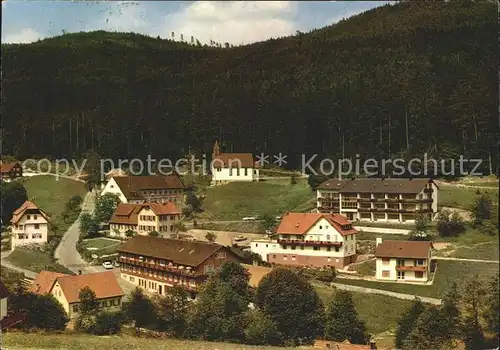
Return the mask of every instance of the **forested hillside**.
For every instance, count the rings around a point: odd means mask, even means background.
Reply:
[[[404,2],[375,9],[329,27],[294,36],[231,48],[200,47],[132,34],[99,32],[70,34],[25,45],[2,45],[3,77],[2,102],[3,152],[20,157],[34,156],[74,157],[91,148],[106,157],[122,158],[135,156],[180,157],[188,148],[209,153],[215,139],[221,139],[226,150],[288,154],[288,160],[300,160],[300,154],[318,154],[333,157],[373,156],[386,158],[400,154],[417,155],[427,152],[437,157],[478,157],[493,160],[493,169],[497,168],[497,15],[494,3],[478,2]]]

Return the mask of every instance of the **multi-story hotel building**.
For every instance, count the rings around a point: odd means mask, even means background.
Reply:
[[[12,237],[11,240],[12,244],[10,249],[14,250],[18,246],[23,246],[33,244],[42,244],[47,243],[48,237],[48,227],[49,219],[48,215],[44,212],[34,203],[30,201],[25,201],[22,206],[15,210],[12,217],[11,222]]]
[[[340,268],[355,261],[356,257],[356,237],[357,231],[352,227],[351,222],[339,214],[319,213],[285,213],[276,231],[277,239],[269,239],[255,240],[251,242],[251,251],[260,255],[263,260],[273,264],[302,266],[325,267],[330,266]]]
[[[193,298],[200,286],[206,279],[210,273],[216,270],[226,261],[242,262],[241,256],[236,255],[230,248],[213,243],[175,239],[169,239],[146,236],[136,236],[125,243],[118,249],[121,277],[127,281],[148,291],[164,296],[170,286],[179,285],[189,290]]]
[[[156,230],[161,236],[176,232],[176,223],[179,223],[181,212],[172,201],[165,203],[146,203],[138,204],[120,203],[117,207],[112,217],[109,222],[110,226],[110,236],[126,238],[126,231],[131,230],[141,235],[145,235]]]
[[[427,178],[416,178],[412,179],[359,179],[347,180],[329,179],[317,187],[317,212],[339,213],[351,220],[411,223],[415,221],[416,215],[420,214],[427,215],[431,221],[437,212],[438,188],[432,180]]]
[[[122,203],[134,203],[157,202],[173,202],[180,206],[184,200],[184,195],[185,187],[178,175],[170,175],[166,176],[154,175],[149,176],[114,176],[108,181],[101,193],[101,195],[108,193],[112,193],[118,196]]]

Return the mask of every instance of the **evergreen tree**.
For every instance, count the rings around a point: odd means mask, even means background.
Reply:
[[[415,350],[426,350],[431,349],[435,350],[444,349],[442,350],[449,349],[452,338],[452,329],[449,328],[448,320],[442,309],[432,306],[419,315],[414,327],[403,343],[402,349]]]
[[[226,262],[221,267],[221,273],[213,274],[203,286],[200,291],[196,302],[193,306],[188,315],[186,334],[190,338],[207,340],[212,341],[218,341],[241,342],[244,338],[244,326],[245,312],[247,311],[249,299],[245,290],[248,290],[248,272],[239,269],[239,274],[234,266],[239,264]],[[237,275],[231,275],[227,274],[230,270],[236,272]],[[240,295],[239,291],[243,291]]]
[[[138,286],[130,294],[128,300],[122,304],[122,309],[125,319],[133,322],[137,333],[138,329],[152,324],[156,321],[157,317],[154,306],[152,302],[142,291]]]
[[[1,213],[2,225],[7,226],[11,220],[13,212],[17,209],[28,199],[26,190],[22,184],[16,181],[10,182],[0,181],[0,192],[1,207],[2,211]]]
[[[359,317],[353,302],[351,293],[347,291],[339,290],[335,294],[327,308],[325,326],[325,338],[329,340],[333,340],[341,342],[347,339],[351,344],[366,344],[368,340],[364,323]]]
[[[183,334],[186,324],[186,318],[189,308],[189,294],[186,289],[180,286],[174,286],[168,290],[167,294],[159,299],[157,304],[157,312],[160,323],[159,327],[172,333],[176,336],[180,336]]]
[[[310,343],[318,336],[323,334],[324,308],[317,294],[312,286],[302,277],[287,269],[281,268],[276,268],[264,277],[259,284],[256,293],[256,303],[257,307],[267,314],[276,324],[281,337],[286,342],[293,343],[306,344]]]
[[[448,290],[443,297],[442,302],[442,310],[447,320],[449,329],[456,335],[460,320],[460,311],[458,306],[460,301],[460,295],[457,288],[457,285],[454,281],[450,286]]]
[[[405,341],[411,332],[415,325],[420,315],[425,311],[425,307],[423,303],[417,298],[416,298],[411,306],[402,316],[398,323],[395,336],[395,344],[396,348],[401,349]]]
[[[472,206],[472,214],[475,224],[480,224],[484,221],[492,219],[492,203],[491,199],[488,195],[484,193],[476,197],[474,202]]]
[[[79,296],[80,302],[78,306],[78,317],[75,324],[75,329],[87,332],[92,332],[92,330],[95,325],[97,316],[99,312],[99,303],[97,300],[96,295],[94,291],[88,287],[85,287],[80,290]]]
[[[499,274],[497,273],[488,284],[488,294],[486,302],[485,315],[484,315],[487,322],[488,328],[489,331],[496,335],[497,339],[499,335],[500,324],[499,326],[500,318],[500,302],[499,298],[500,294],[499,287]]]
[[[462,294],[462,302],[465,316],[463,322],[462,334],[467,350],[471,350],[482,349],[484,345],[484,333],[480,323],[480,306],[484,304],[486,292],[477,275],[466,281]]]
[[[255,309],[253,310],[249,310],[246,316],[246,326],[244,331],[245,335],[245,343],[252,345],[280,345],[282,341],[279,336],[279,332],[275,322],[266,314],[260,310]]]

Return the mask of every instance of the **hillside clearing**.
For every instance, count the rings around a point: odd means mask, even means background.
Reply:
[[[277,347],[263,346],[253,346],[225,343],[189,341],[170,339],[157,339],[139,338],[128,335],[102,336],[97,336],[85,334],[71,333],[54,334],[34,333],[8,332],[3,335],[3,344],[9,349],[26,349],[30,348],[43,349],[64,349],[81,350],[96,349],[119,350],[125,349],[150,350],[173,350],[182,349],[225,350],[262,350],[281,349]]]
[[[256,182],[231,183],[206,189],[206,197],[203,202],[203,206],[204,212],[199,215],[199,218],[205,220],[240,220],[246,216],[258,216],[266,214],[274,216],[281,215],[286,211],[296,211],[308,207],[311,202],[314,195],[305,179],[297,179],[297,184],[292,185],[289,179]]]

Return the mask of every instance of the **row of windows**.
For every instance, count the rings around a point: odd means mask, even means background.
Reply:
[[[321,251],[324,249],[321,249],[322,247],[314,246],[313,249],[315,251]],[[326,247],[323,248],[325,248],[324,251],[328,251],[328,252],[332,251],[332,247],[328,246]],[[298,247],[293,245],[289,247],[292,250],[296,250],[297,248]],[[334,247],[335,252],[339,252],[339,247],[337,246]],[[284,245],[283,244],[283,249],[286,250],[288,249],[288,246]],[[300,250],[304,250],[304,246],[300,246]]]
[[[156,278],[172,281],[177,282],[189,281],[190,279],[189,278],[181,277],[176,276],[178,275],[173,275],[168,272],[162,271],[158,271],[153,269],[138,267],[131,265],[127,264],[123,264],[121,265],[122,271],[129,271],[135,273],[139,273],[150,276]]]
[[[142,190],[141,193],[143,195],[156,195],[175,194],[182,194],[182,190]]]
[[[114,300],[109,300],[99,301],[99,308],[109,307],[116,306],[120,306],[120,300],[118,299],[112,299]],[[78,312],[79,308],[79,304],[73,304],[72,307],[73,312]]]
[[[37,214],[34,214],[33,217],[34,220],[37,220],[38,216]],[[27,215],[27,220],[30,220],[31,219],[31,215]]]
[[[172,225],[168,226],[160,226],[159,229],[160,232],[165,232],[174,231],[174,226]]]
[[[15,228],[18,229],[22,230],[26,228],[24,227],[30,226],[28,225],[15,225]],[[33,224],[35,230],[36,229],[40,229],[40,224]]]
[[[17,234],[19,240],[20,239],[29,239],[30,237],[30,235],[28,234]],[[33,233],[31,236],[32,239],[38,239],[42,238],[42,234],[40,233]]]

